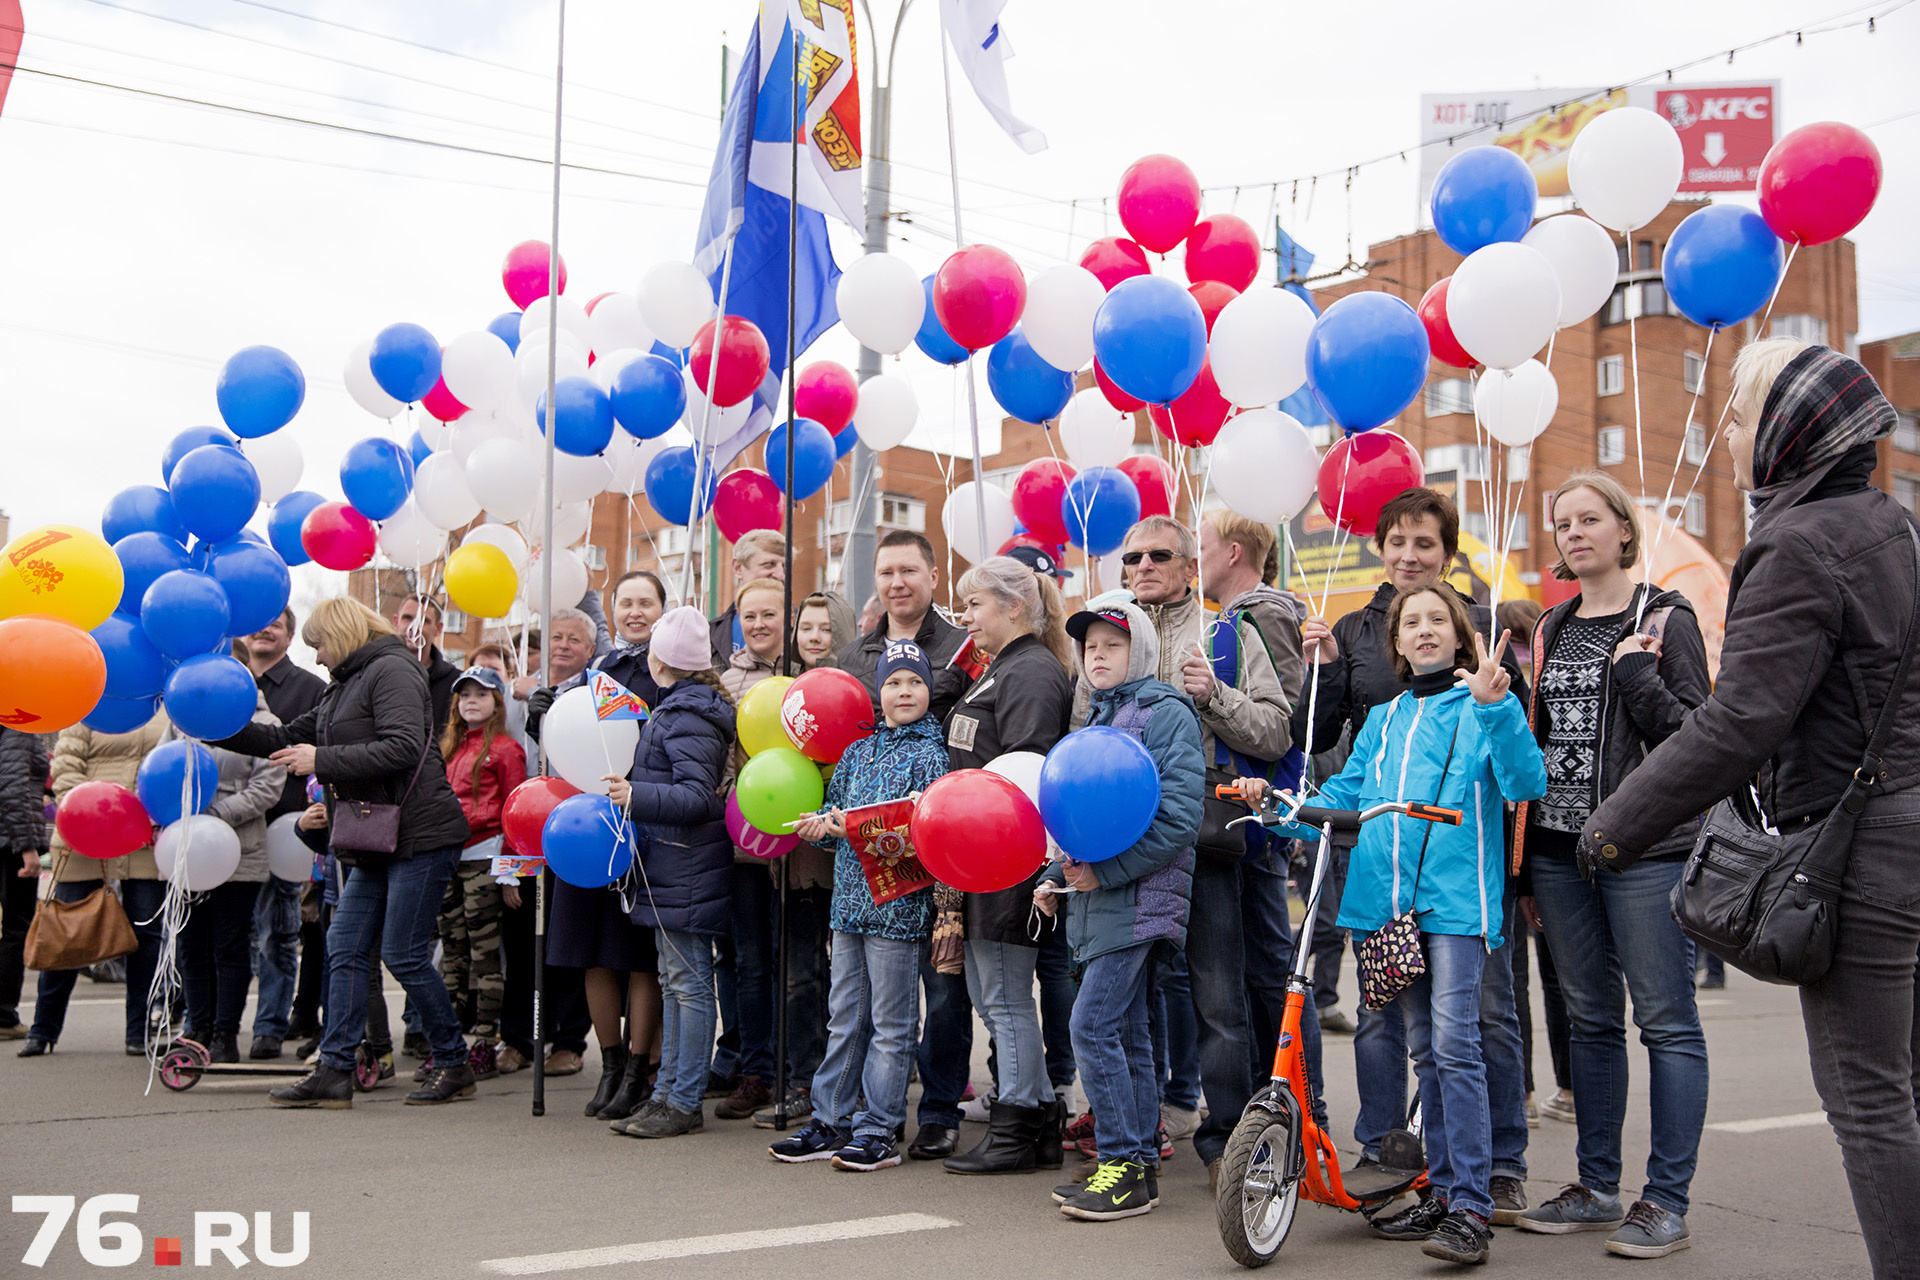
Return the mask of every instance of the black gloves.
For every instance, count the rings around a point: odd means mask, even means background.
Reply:
[[[541,720],[550,709],[555,699],[555,689],[550,686],[543,686],[532,690],[526,698],[527,710],[526,730],[529,737],[535,741],[539,741]]]

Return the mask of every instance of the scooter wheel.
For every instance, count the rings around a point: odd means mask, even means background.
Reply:
[[[370,1092],[379,1084],[381,1073],[381,1067],[378,1059],[372,1056],[364,1045],[356,1049],[354,1075],[354,1086],[357,1092]]]
[[[171,1091],[179,1092],[192,1088],[199,1081],[205,1062],[199,1059],[187,1043],[177,1043],[165,1051],[159,1059],[157,1074],[163,1086]]]
[[[1237,1263],[1248,1268],[1263,1266],[1276,1257],[1290,1230],[1297,1208],[1300,1185],[1299,1171],[1303,1166],[1300,1125],[1290,1106],[1277,1113],[1262,1107],[1250,1107],[1236,1126],[1225,1149],[1217,1189],[1216,1218],[1224,1246]]]

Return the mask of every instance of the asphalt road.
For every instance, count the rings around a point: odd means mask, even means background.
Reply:
[[[145,1064],[120,1054],[121,988],[82,983],[56,1054],[24,1061],[0,1045],[0,1163],[10,1196],[74,1197],[77,1206],[100,1194],[138,1195],[138,1210],[107,1214],[140,1233],[129,1265],[152,1267],[156,1239],[183,1239],[182,1265],[195,1266],[195,1213],[271,1216],[272,1247],[289,1249],[295,1212],[308,1213],[309,1255],[294,1274],[417,1280],[508,1274],[722,1278],[816,1274],[962,1280],[1070,1274],[1103,1278],[1238,1274],[1219,1242],[1204,1169],[1183,1141],[1162,1175],[1163,1204],[1148,1217],[1100,1225],[1065,1220],[1047,1199],[1056,1174],[964,1179],[918,1163],[867,1175],[774,1164],[765,1154],[768,1132],[709,1118],[704,1134],[656,1143],[619,1138],[580,1114],[594,1075],[548,1081],[548,1115],[532,1118],[530,1072],[483,1084],[476,1099],[440,1108],[403,1107],[404,1086],[359,1096],[352,1111],[282,1111],[267,1102],[262,1081],[209,1078],[182,1094],[146,1086]],[[1702,994],[1714,1079],[1691,1216],[1694,1248],[1664,1260],[1640,1263],[1604,1255],[1599,1235],[1549,1237],[1497,1231],[1492,1267],[1543,1279],[1645,1271],[1667,1277],[1867,1277],[1867,1265],[1832,1137],[1817,1113],[1794,993],[1732,975],[1728,990]],[[1406,1246],[1371,1240],[1358,1217],[1306,1204],[1273,1270],[1358,1277],[1441,1275],[1451,1270]],[[22,1265],[43,1217],[21,1211],[0,1219],[0,1275],[99,1276],[119,1270],[83,1261],[69,1221],[39,1268]],[[1573,1176],[1574,1129],[1549,1120],[1533,1131],[1531,1195],[1537,1203]],[[1635,1045],[1625,1169],[1631,1189],[1646,1158],[1645,1057]],[[1350,1042],[1328,1039],[1329,1102],[1343,1138],[1355,1109]],[[1540,1079],[1551,1080],[1543,1034],[1537,1038]],[[984,1132],[966,1125],[963,1144]]]

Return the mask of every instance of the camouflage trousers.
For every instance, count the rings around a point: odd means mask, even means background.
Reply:
[[[504,995],[501,931],[503,908],[501,888],[494,880],[488,859],[458,862],[444,896],[437,927],[443,948],[440,971],[457,1012],[464,1008],[471,992],[472,1022],[470,1031],[477,1040],[496,1039]]]

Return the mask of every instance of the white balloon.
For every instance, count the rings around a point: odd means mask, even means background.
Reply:
[[[494,440],[521,440],[521,432],[515,424],[499,414],[475,410],[462,417],[449,429],[451,453],[464,466],[468,464],[474,451],[487,442]]]
[[[378,545],[390,560],[401,567],[417,569],[440,558],[446,551],[446,531],[429,522],[416,505],[412,496],[394,515],[379,524]]]
[[[639,734],[639,721],[598,719],[589,689],[583,684],[558,695],[541,724],[541,738],[551,770],[579,790],[605,796],[609,785],[601,779],[605,774],[623,775],[632,767]],[[537,595],[537,582],[530,590]]]
[[[443,530],[450,530],[468,523],[480,513],[481,505],[469,488],[462,462],[451,453],[435,453],[421,463],[415,474],[413,500],[422,516],[432,525]]]
[[[576,606],[588,592],[589,578],[584,562],[576,551],[563,547],[553,558],[552,598],[556,608]],[[538,612],[543,587],[542,572],[543,549],[536,543],[530,552],[527,572],[521,578],[523,596],[532,610]]]
[[[919,275],[900,258],[884,253],[869,253],[850,264],[844,271],[837,286],[836,299],[839,316],[849,333],[866,348],[885,354],[898,354],[913,342],[924,317],[926,297]]]
[[[611,394],[618,373],[628,364],[648,353],[634,348],[618,348],[597,356],[589,371],[589,376],[604,392]]]
[[[240,442],[241,451],[253,465],[259,479],[261,502],[268,505],[276,503],[297,487],[304,468],[303,452],[292,431],[281,429],[264,436],[245,439]]]
[[[1098,557],[1095,562],[1099,588],[1103,591],[1114,591],[1124,588],[1122,552],[1116,551],[1104,556]]]
[[[225,883],[238,868],[241,855],[239,839],[235,829],[211,814],[197,814],[187,816],[164,828],[153,846],[158,878],[169,881],[177,879],[185,891],[205,892]]]
[[[979,482],[969,481],[956,487],[948,496],[942,512],[942,524],[949,546],[956,553],[975,565],[995,554],[1014,534],[1016,519],[1009,495],[992,485],[980,486]],[[979,508],[975,499],[976,489],[982,494],[986,521],[984,536],[979,524]]]
[[[1106,296],[1105,288],[1093,273],[1078,265],[1068,264],[1046,269],[1028,278],[1028,299],[1020,322],[1031,347],[1045,362],[1060,370],[1077,371],[1093,361],[1094,351],[1092,331],[1094,316]]]
[[[441,452],[450,448],[453,435],[453,425],[468,415],[464,414],[452,421],[444,422],[434,418],[429,414],[423,412],[414,418],[416,434],[420,436],[430,452]]]
[[[861,441],[873,452],[883,452],[902,444],[912,432],[918,417],[917,398],[910,383],[896,375],[880,374],[860,383],[858,400],[853,426]]]
[[[556,449],[554,453],[554,473],[552,500],[557,505],[583,503],[603,491],[611,480],[611,465],[605,457],[600,455],[581,457]],[[536,451],[542,456],[544,466],[544,448]],[[617,430],[615,434],[625,434]]]
[[[563,296],[559,300],[557,313],[562,334],[571,334],[585,350],[591,350],[594,333],[592,321],[585,309],[579,304]],[[554,309],[550,297],[542,296],[529,304],[522,313],[519,325],[519,335],[523,344],[552,326]]]
[[[729,407],[713,405],[709,416],[707,397],[694,380],[691,369],[683,370],[683,381],[687,395],[682,421],[695,438],[715,442],[724,441],[748,423],[755,403],[752,396]]]
[[[1675,195],[1684,169],[1683,147],[1673,126],[1651,109],[1622,106],[1601,113],[1580,129],[1569,151],[1567,173],[1570,190],[1583,211],[1595,221],[1615,231],[1629,232],[1649,223],[1663,211]]]
[[[1037,807],[1041,771],[1045,758],[1042,753],[1027,751],[1005,752],[990,761],[983,767],[988,771],[1014,782]]]
[[[1592,316],[1609,299],[1617,280],[1617,258],[1613,239],[1606,230],[1592,219],[1573,214],[1563,214],[1539,221],[1520,242],[1541,252],[1553,267],[1561,289],[1560,329],[1580,323]]]
[[[666,262],[651,268],[642,279],[638,291],[638,305],[643,322],[663,344],[675,348],[685,348],[691,344],[701,326],[714,318],[714,296],[708,280],[693,265],[682,262]]]
[[[592,303],[589,313],[592,350],[599,356],[621,349],[630,348],[642,352],[650,351],[656,339],[641,315],[637,298],[633,294],[614,292],[601,297]]]
[[[1208,475],[1212,489],[1238,514],[1263,524],[1275,525],[1288,521],[1304,509],[1314,494],[1320,459],[1306,430],[1295,418],[1273,407],[1261,406],[1240,413],[1224,424],[1211,449]]]
[[[1227,303],[1215,320],[1208,347],[1213,374],[1221,394],[1232,404],[1244,408],[1276,404],[1305,385],[1307,340],[1316,318],[1311,307],[1294,293],[1279,287],[1252,288]]]
[[[609,467],[611,477],[605,486],[603,492],[624,497],[643,488],[642,473],[638,470],[639,448],[640,442],[625,430],[616,430],[603,457]]]
[[[314,854],[298,834],[299,813],[287,813],[273,820],[267,827],[265,840],[270,874],[276,878],[303,884],[311,881]]]
[[[548,384],[548,349],[544,343],[523,343],[516,357],[516,390],[520,405],[530,412],[545,395]],[[563,343],[557,349],[554,372],[554,382],[570,377],[588,377],[589,368],[585,355]]]
[[[404,408],[404,404],[386,393],[374,378],[370,366],[370,354],[372,343],[370,339],[352,349],[345,362],[343,377],[347,390],[359,406],[380,419],[390,420]]]
[[[490,515],[507,522],[518,521],[534,508],[542,481],[540,460],[530,446],[517,439],[496,439],[485,442],[473,451],[466,464],[466,477],[470,491]]]
[[[473,528],[462,538],[462,544],[481,543],[497,547],[512,561],[516,575],[524,578],[530,554],[530,549],[525,539],[509,525],[498,523],[484,523]]]
[[[461,334],[444,347],[442,359],[442,377],[450,394],[472,410],[494,411],[513,396],[515,388],[514,351],[497,335],[485,329]]]
[[[1488,369],[1478,380],[1474,393],[1475,413],[1493,438],[1509,446],[1526,446],[1545,431],[1557,410],[1559,399],[1557,383],[1549,370],[1538,361],[1529,359],[1511,371]]]
[[[1130,454],[1136,429],[1131,416],[1114,409],[1097,387],[1077,392],[1059,418],[1058,433],[1069,462],[1079,471],[1094,466],[1116,466]]]
[[[1448,322],[1461,346],[1473,357],[1490,368],[1509,369],[1520,365],[1545,347],[1559,327],[1561,300],[1559,281],[1552,264],[1541,252],[1522,243],[1502,242],[1485,246],[1467,257],[1454,272],[1447,293],[1446,306]]]

